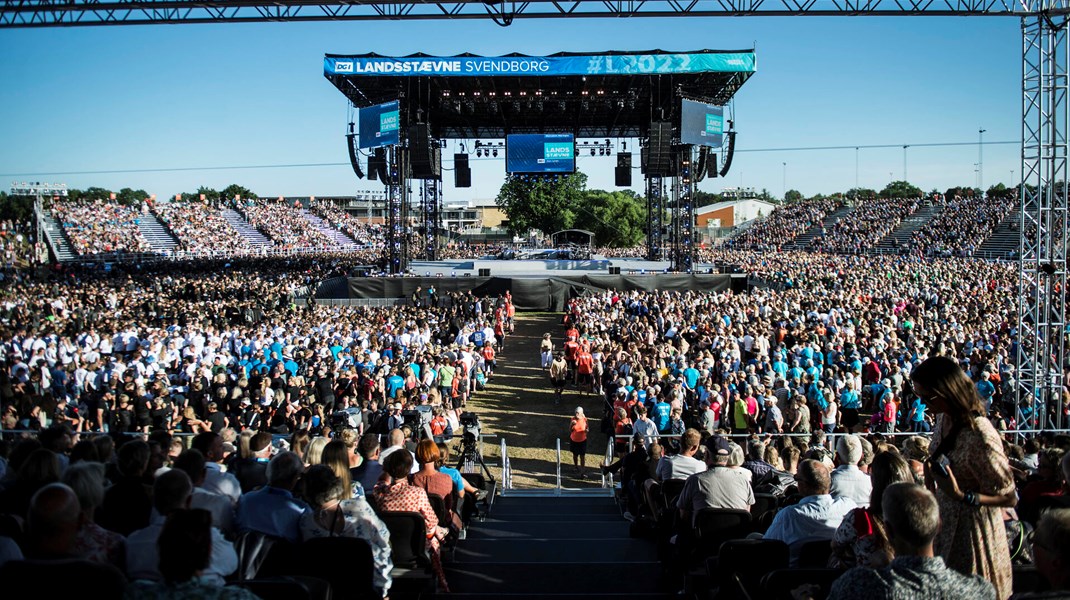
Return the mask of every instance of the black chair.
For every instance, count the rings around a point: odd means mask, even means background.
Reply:
[[[401,512],[383,511],[380,516],[390,532],[390,539],[392,550],[392,557],[395,568],[409,569],[429,567],[431,561],[426,545],[427,539],[425,522],[422,514],[415,512]]]
[[[824,568],[828,566],[830,557],[832,552],[831,540],[812,540],[803,542],[799,546],[797,567],[802,568]]]
[[[694,519],[694,527],[699,538],[704,540],[721,538],[717,545],[718,549],[721,542],[736,538],[744,537],[749,531],[751,521],[751,514],[748,510],[732,509],[706,508],[696,513]]]
[[[371,548],[367,541],[359,538],[343,537],[312,538],[298,546],[298,558],[288,574],[317,578],[329,582],[333,598],[349,598],[373,600],[382,596],[373,588],[373,572],[374,568]]]
[[[13,515],[7,514],[0,514],[0,536],[9,537],[17,544],[21,545],[23,542],[23,537],[24,531],[21,519]]]
[[[242,581],[256,579],[264,575],[270,576],[286,572],[287,566],[295,555],[295,545],[281,538],[254,531],[248,531],[240,534],[234,544],[240,566],[234,576],[235,581]]]
[[[1044,576],[1037,570],[1035,566],[1015,566],[1013,569],[1013,592],[1016,594],[1020,593],[1039,592],[1049,591],[1050,585]]]
[[[712,581],[725,582],[720,591],[719,599],[760,597],[761,578],[770,571],[789,568],[789,548],[784,542],[777,540],[753,539],[739,539],[724,542],[721,546],[717,557],[707,560],[707,572]]]
[[[447,502],[444,498],[436,494],[427,493],[430,504],[438,517],[439,526],[448,528],[451,527],[452,519]]]
[[[678,499],[682,492],[686,481],[682,479],[669,479],[662,482],[660,490],[664,507],[670,509],[674,508]]]
[[[812,600],[824,600],[828,595],[834,582],[844,572],[838,569],[826,568],[796,568],[792,569],[781,569],[768,573],[761,581],[761,585],[764,592],[762,596],[771,600],[793,600],[792,591],[804,585],[814,584],[819,586],[819,591],[815,592]]]
[[[768,512],[777,510],[779,503],[777,496],[771,494],[755,493],[755,503],[751,506],[750,511],[752,516],[752,520],[756,522],[760,520],[763,515]]]
[[[23,594],[16,592],[10,596],[30,595],[35,592],[40,593],[43,587],[47,588],[46,597],[75,597],[85,595],[87,590],[92,590],[93,597],[108,598],[122,598],[128,582],[123,574],[113,566],[80,559],[63,559],[61,560],[16,560],[7,562],[0,569],[0,580],[5,582],[5,589],[21,590]]]

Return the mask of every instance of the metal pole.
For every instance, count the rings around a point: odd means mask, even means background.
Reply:
[[[909,147],[909,145],[903,145],[903,180],[905,183],[908,179],[907,160],[907,150]]]
[[[855,147],[855,189],[859,189],[859,147]]]
[[[987,131],[984,129],[979,127],[979,143],[978,150],[979,156],[978,165],[978,187],[981,191],[982,197],[984,196],[983,179],[983,134]]]
[[[783,169],[782,174],[783,178],[782,183],[782,199],[786,200],[786,162],[782,162],[782,167]]]

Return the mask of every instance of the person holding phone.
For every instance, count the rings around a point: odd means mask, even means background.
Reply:
[[[914,391],[937,417],[929,458],[925,464],[926,486],[934,491],[939,504],[942,526],[935,544],[935,552],[944,558],[948,566],[964,574],[978,574],[995,585],[998,598],[1007,599],[1012,593],[1012,566],[1002,514],[1002,508],[1015,506],[1017,499],[1013,476],[998,433],[987,418],[975,385],[954,360],[943,356],[934,356],[919,364],[911,374]]]

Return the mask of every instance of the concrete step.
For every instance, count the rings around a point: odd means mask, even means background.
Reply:
[[[548,594],[588,595],[593,594],[650,594],[659,592],[659,582],[660,564],[652,561],[636,561],[632,562],[600,563],[505,563],[445,564],[446,578],[453,593],[503,594],[519,593],[542,597]]]
[[[607,540],[616,540],[629,539],[629,523],[619,518],[610,520],[586,521],[521,521],[490,518],[469,527],[466,543],[488,538],[495,539],[541,539],[552,538],[560,540],[596,538]],[[495,505],[494,512],[499,508]]]
[[[494,562],[499,564],[516,563],[574,563],[583,562],[589,564],[633,562],[638,561],[657,561],[656,548],[646,540],[585,538],[577,539],[529,538],[525,539],[468,539],[459,545],[453,556],[453,564]]]

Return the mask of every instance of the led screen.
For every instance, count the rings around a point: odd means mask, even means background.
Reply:
[[[515,134],[507,136],[506,144],[506,172],[511,173],[571,173],[575,171],[575,143],[573,134]]]
[[[689,100],[682,98],[680,136],[682,144],[721,147],[723,139],[723,126],[724,120],[722,107]]]
[[[396,100],[388,103],[362,108],[358,111],[358,145],[360,149],[365,149],[397,144],[399,140],[399,105]]]

